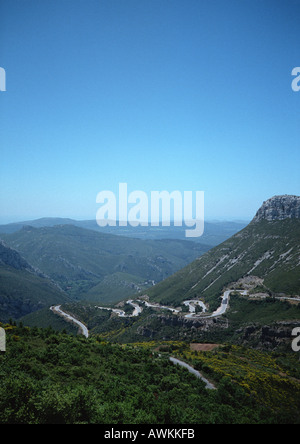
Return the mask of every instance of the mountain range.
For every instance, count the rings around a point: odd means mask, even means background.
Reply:
[[[252,276],[260,278],[263,285],[273,294],[300,295],[300,197],[294,196],[276,196],[263,203],[263,204],[249,225],[226,241],[215,247],[180,271],[156,286],[148,292],[149,298],[164,303],[179,303],[185,299],[201,297],[214,305],[218,305],[218,299],[225,287],[235,283],[240,279]]]
[[[151,286],[169,276],[209,249],[207,245],[176,239],[144,240],[94,231],[67,224],[36,228],[25,224],[19,231],[1,234],[2,241],[0,255],[1,280],[0,289],[0,305],[7,316],[17,317],[37,308],[57,302],[63,302],[70,298],[101,302],[113,302]],[[13,300],[17,300],[13,306],[24,306],[20,301],[23,295],[27,302],[30,294],[33,302],[27,305],[27,309],[10,309]],[[27,286],[29,280],[35,282],[35,287],[30,290]],[[9,296],[11,304],[6,305]],[[45,293],[49,288],[49,294]]]
[[[185,237],[186,226],[174,226],[171,222],[171,226],[165,226],[153,227],[150,225],[133,227],[129,226],[119,226],[119,223],[114,227],[108,225],[105,227],[100,227],[95,220],[78,220],[67,218],[52,217],[46,218],[47,217],[38,219],[20,222],[5,224],[0,225],[0,233],[14,233],[20,230],[25,226],[31,226],[35,228],[52,227],[59,225],[72,225],[77,227],[91,230],[107,234],[112,234],[120,236],[131,237],[144,240],[151,240],[170,239],[189,240],[200,243],[204,245],[208,245],[210,248],[219,244],[246,226],[248,221],[205,221],[204,233],[201,237],[189,239]]]
[[[0,234],[3,240],[0,266],[1,276],[0,300],[2,317],[11,314],[16,317],[55,302],[79,301],[77,308],[81,314],[80,304],[91,302],[111,304],[139,295],[147,295],[148,300],[169,306],[178,307],[187,299],[203,300],[211,312],[218,308],[224,290],[230,288],[247,288],[252,295],[260,294],[264,298],[279,296],[300,296],[300,197],[284,195],[271,198],[263,204],[249,224],[213,248],[194,242],[175,239],[145,240],[111,234],[62,223],[38,228],[24,224],[21,229]],[[36,286],[38,281],[48,293],[44,296],[35,289],[29,298],[26,288],[30,276]],[[32,305],[27,305],[25,310],[17,310],[18,303],[22,306],[20,296],[23,286],[26,303],[32,299]],[[240,309],[245,309],[248,299],[244,297]],[[3,259],[8,250],[11,258],[9,263]],[[19,271],[17,263],[23,264],[23,268]],[[11,301],[20,301],[7,304],[8,295]],[[275,319],[282,318],[279,310]],[[105,312],[105,319],[109,320],[109,314]],[[95,319],[90,321],[95,326]],[[18,287],[19,294],[14,287]]]
[[[156,340],[221,341],[233,339],[249,342],[252,335],[255,344],[269,344],[271,348],[277,343],[285,342],[285,346],[289,348],[292,328],[299,326],[300,316],[299,296],[300,292],[300,220],[299,216],[300,196],[276,196],[263,203],[251,222],[243,229],[219,245],[211,249],[174,274],[143,292],[137,298],[137,303],[144,305],[142,301],[149,301],[147,306],[138,317],[120,317],[115,313],[91,307],[85,308],[68,304],[64,306],[86,323],[94,334],[101,334],[105,338],[120,342],[126,342],[152,339]],[[183,302],[192,300],[203,302],[208,309],[208,315],[186,318]],[[240,290],[230,297],[229,309],[221,316],[215,317],[208,316],[221,306],[224,294],[229,291]],[[115,308],[130,310],[125,300]],[[170,308],[177,309],[172,314]],[[168,310],[161,309],[168,306]]]
[[[1,354],[1,394],[3,423],[93,423],[136,423],[138,417],[141,423],[163,422],[167,424],[192,423],[299,423],[299,358],[292,347],[293,331],[299,332],[300,323],[300,251],[300,198],[296,196],[276,196],[263,203],[250,224],[219,245],[205,251],[199,243],[177,240],[145,241],[102,233],[69,225],[35,228],[27,225],[17,232],[3,235],[0,244],[0,326],[6,329],[8,350]],[[112,294],[114,285],[119,279],[124,299],[103,308],[90,300],[92,291],[97,299],[101,286],[106,285],[106,294]],[[76,337],[77,328],[65,320],[67,316],[83,323],[91,338]],[[142,286],[140,280],[153,274],[163,281]],[[4,324],[9,314],[22,322]],[[132,297],[126,296],[126,279],[137,287],[127,287]],[[191,317],[189,312],[192,303],[195,309]],[[52,303],[61,307],[48,310]],[[186,368],[175,367],[173,362],[180,364]],[[181,269],[172,274],[173,266]],[[180,263],[190,260],[182,269]],[[212,313],[221,304],[222,310]],[[208,312],[200,312],[204,305]],[[193,261],[192,254],[200,256]],[[206,382],[195,378],[196,374]]]

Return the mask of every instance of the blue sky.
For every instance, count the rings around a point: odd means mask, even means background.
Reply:
[[[95,198],[102,189],[117,192],[119,183],[127,182],[129,191],[205,191],[205,219],[251,219],[263,201],[277,194],[300,194],[300,94],[291,90],[292,69],[300,65],[299,31],[300,0],[4,0],[0,0],[0,66],[6,70],[6,92],[0,92],[0,147],[1,153],[0,176],[0,222],[55,216],[93,219],[99,206]]]

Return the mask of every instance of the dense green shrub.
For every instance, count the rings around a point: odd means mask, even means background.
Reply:
[[[292,417],[285,415],[280,409],[271,409],[263,405],[259,399],[249,396],[249,389],[222,374],[222,362],[227,363],[232,349],[225,350],[219,355],[210,355],[202,362],[195,353],[189,355],[208,373],[218,380],[218,390],[207,390],[204,383],[189,373],[184,369],[174,365],[167,359],[152,351],[155,344],[118,345],[99,341],[92,337],[88,339],[55,332],[51,329],[31,329],[21,326],[7,326],[7,351],[0,354],[0,423],[40,423],[61,424],[88,423],[111,424],[183,424],[226,423],[299,422],[299,412]],[[184,344],[174,345],[170,344],[165,350],[171,351],[184,350]],[[287,390],[279,378],[277,387],[272,390]],[[288,358],[282,356],[281,361],[289,364]],[[218,379],[216,372],[220,369]],[[268,384],[273,383],[270,377]]]

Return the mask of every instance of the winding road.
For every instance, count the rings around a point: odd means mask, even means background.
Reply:
[[[196,305],[202,306],[202,312],[206,314],[207,308],[203,302],[198,300],[188,300],[183,302],[183,304],[189,307],[189,314],[183,316],[188,319],[207,319],[217,317],[223,315],[227,310],[229,305],[230,295],[233,292],[238,292],[242,295],[248,295],[247,290],[241,290],[229,289],[224,292],[222,296],[221,305],[212,313],[207,315],[205,314],[196,314]],[[62,310],[61,309],[61,305],[51,306],[49,310],[65,318],[66,320],[78,325],[83,335],[87,338],[89,337],[89,333],[87,327],[77,319]],[[206,385],[206,389],[212,390],[217,388],[213,384],[206,379],[201,373],[188,364],[174,357],[169,357],[169,359],[173,364],[181,366],[187,369],[191,373],[203,381]],[[140,305],[132,300],[128,300],[127,303],[133,306],[134,310],[132,314],[126,315],[125,311],[120,309],[114,309],[106,307],[96,307],[103,310],[109,310],[121,317],[137,317],[142,313],[143,309]],[[180,310],[171,307],[163,306],[156,304],[152,304],[146,301],[136,300],[140,303],[144,303],[147,307],[151,307],[161,309],[167,309],[175,313],[179,313]],[[300,300],[299,298],[280,297],[279,299]]]
[[[207,307],[202,301],[196,300],[188,300],[183,302],[183,304],[189,307],[189,314],[184,315],[185,318],[190,319],[207,319],[223,315],[227,311],[229,303],[230,295],[233,292],[238,292],[243,295],[247,295],[249,293],[245,290],[239,290],[231,289],[225,291],[222,296],[221,304],[217,310],[212,313],[207,315],[203,313],[207,313]],[[143,310],[141,306],[129,299],[126,303],[131,305],[135,308],[133,313],[127,316],[123,310],[110,308],[108,307],[96,306],[96,308],[103,310],[109,310],[115,313],[121,317],[132,317],[139,316]],[[181,310],[172,307],[166,306],[161,305],[157,303],[151,303],[138,299],[137,302],[145,304],[146,307],[150,307],[160,309],[166,309],[171,311],[174,313],[179,313]],[[202,313],[196,314],[196,305],[199,305],[202,309]]]
[[[178,359],[173,357],[169,357],[169,359],[173,364],[178,365],[187,369],[191,373],[195,376],[203,381],[206,385],[206,389],[216,389],[216,387],[205,378],[203,376],[201,373],[188,364]],[[89,337],[89,333],[87,327],[81,322],[77,319],[65,312],[61,310],[60,305],[55,306],[51,306],[50,309],[52,312],[57,314],[63,317],[68,321],[74,323],[79,326],[81,330],[83,335],[87,338]],[[130,316],[138,316],[141,311],[141,307],[133,303],[133,301],[127,301],[132,304],[135,308],[135,313]],[[116,312],[121,312],[125,314],[122,310],[116,310]],[[119,315],[122,316],[122,314]]]
[[[183,302],[183,304],[189,307],[189,314],[184,315],[185,318],[190,319],[207,319],[223,315],[226,311],[228,307],[230,297],[230,293],[237,290],[227,290],[223,293],[221,304],[218,309],[209,315],[204,314],[196,314],[196,305],[202,306],[203,313],[207,312],[207,308],[203,302],[198,300],[188,300]],[[69,314],[61,310],[61,305],[56,306],[51,306],[50,309],[52,312],[57,314],[65,318],[66,320],[78,325],[83,335],[88,338],[89,334],[87,326]],[[133,306],[134,310],[132,314],[127,315],[124,310],[111,308],[107,307],[103,307],[95,306],[102,310],[109,310],[115,313],[120,317],[137,317],[142,313],[143,309],[140,305],[132,300],[128,300],[127,303]],[[146,307],[150,307],[160,309],[166,309],[171,311],[175,313],[179,313],[181,311],[172,307],[164,306],[157,304],[150,303],[146,301],[136,300],[140,303],[144,303]],[[247,291],[238,290],[242,295],[248,295]]]
[[[189,307],[189,314],[184,315],[185,318],[190,319],[209,319],[223,315],[227,310],[229,305],[230,295],[233,292],[237,292],[244,296],[248,295],[248,290],[243,290],[229,289],[223,293],[220,306],[212,314],[206,314],[207,308],[203,302],[198,300],[188,300],[183,302],[183,304]],[[124,310],[100,306],[96,306],[98,309],[111,311],[115,313],[120,317],[127,318],[137,317],[142,313],[143,309],[138,303],[143,303],[146,307],[150,307],[158,309],[166,309],[171,311],[174,313],[178,313],[182,310],[171,307],[161,305],[157,303],[151,303],[137,299],[137,301],[129,300],[126,303],[133,306],[134,310],[132,314],[126,314]],[[88,338],[89,334],[87,327],[77,319],[61,310],[61,304],[56,306],[51,306],[50,309],[55,313],[62,316],[67,320],[76,324],[79,326],[84,336]],[[279,297],[276,299],[285,300],[291,300],[300,301],[300,298]],[[202,313],[196,315],[196,305],[202,306]]]
[[[184,315],[185,318],[192,319],[206,319],[215,317],[220,316],[225,313],[228,307],[229,301],[230,293],[237,290],[226,290],[223,295],[220,307],[210,315],[196,314],[196,305],[201,306],[204,314],[207,310],[207,306],[201,301],[197,300],[188,300],[183,302],[183,304],[189,307],[189,314]],[[67,320],[76,324],[81,328],[82,334],[86,337],[90,336],[87,327],[81,322],[77,319],[65,312],[61,310],[61,304],[56,306],[51,306],[50,310],[62,316]],[[142,313],[143,309],[141,306],[132,300],[128,300],[126,303],[131,305],[135,308],[132,314],[126,315],[124,310],[105,307],[95,306],[102,310],[109,310],[115,313],[120,317],[137,317]],[[137,302],[144,303],[146,307],[150,307],[160,309],[166,309],[171,311],[175,313],[179,313],[181,311],[172,307],[164,306],[157,303],[153,304],[146,301],[137,300]],[[239,291],[242,295],[247,295],[247,291]]]
[[[187,370],[198,378],[202,380],[206,385],[206,389],[216,389],[216,387],[205,378],[203,376],[200,372],[196,370],[188,364],[176,358],[172,357],[170,357],[169,360],[173,363],[177,365],[181,366],[187,369]]]
[[[81,322],[72,316],[65,312],[60,309],[61,305],[56,305],[58,306],[52,306],[51,305],[50,310],[59,315],[60,315],[66,319],[66,320],[76,324],[80,327],[81,330],[83,335],[87,338],[89,337],[89,333],[87,327]]]

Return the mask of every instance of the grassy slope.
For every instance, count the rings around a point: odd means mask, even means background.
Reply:
[[[61,291],[47,279],[35,275],[25,270],[17,270],[11,267],[0,266],[0,273],[1,288],[0,293],[0,319],[7,320],[11,317],[14,318],[18,318],[28,313],[56,303],[61,303],[68,300],[67,295]]]
[[[123,273],[130,274],[139,279],[160,281],[170,275],[207,250],[208,248],[188,241],[172,240],[146,241],[99,233],[68,225],[49,228],[27,228],[13,234],[1,235],[8,244],[19,251],[29,263],[38,268],[62,285],[64,289],[74,296],[86,293],[93,287],[98,284],[106,277],[115,273]]]
[[[300,222],[299,219],[269,222],[265,221],[250,224],[240,232],[220,245],[214,248],[181,270],[152,289],[147,292],[151,299],[170,304],[180,303],[182,300],[193,297],[203,297],[208,301],[216,304],[224,286],[236,281],[248,273],[265,279],[266,286],[276,293],[300,294],[300,265],[299,261],[300,249],[299,241],[300,237]],[[262,261],[252,270],[255,263],[260,260]],[[271,255],[266,257],[262,260],[267,252]]]

